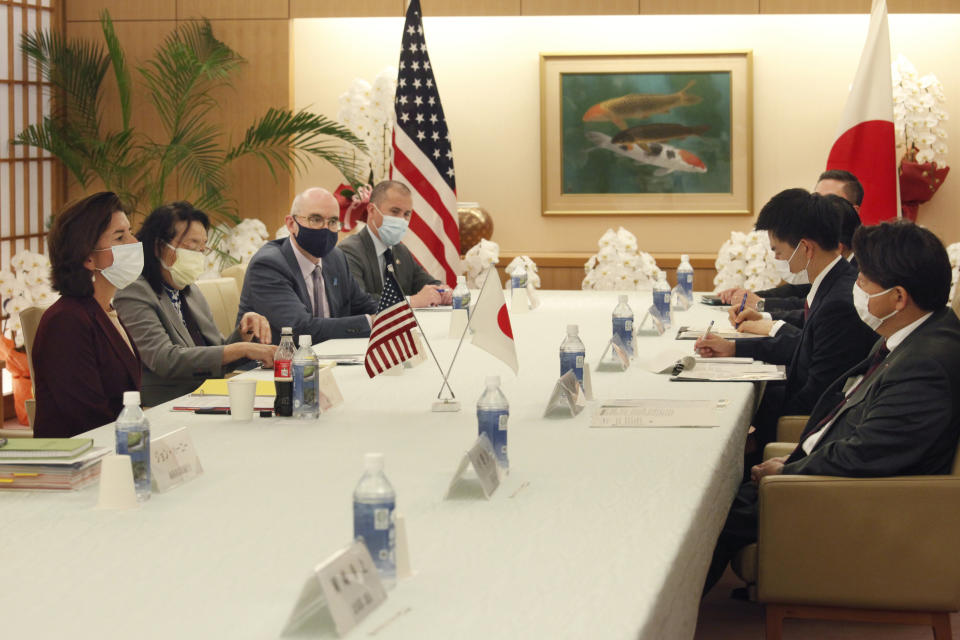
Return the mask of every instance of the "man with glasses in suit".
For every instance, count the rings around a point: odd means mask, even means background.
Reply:
[[[251,310],[268,318],[274,342],[279,341],[282,327],[292,327],[295,335],[310,334],[314,344],[328,339],[365,337],[370,334],[371,314],[376,312],[377,302],[361,289],[350,273],[345,255],[336,247],[340,225],[338,202],[326,189],[310,188],[295,197],[285,224],[290,234],[287,238],[267,242],[252,258],[247,269],[241,295],[238,318]]]

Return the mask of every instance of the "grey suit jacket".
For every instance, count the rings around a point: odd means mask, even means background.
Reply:
[[[960,436],[960,321],[949,307],[935,312],[888,355],[872,376],[855,391],[808,456],[799,448],[789,457],[782,473],[859,477],[941,474],[949,473]],[[847,377],[864,374],[870,363],[870,357],[840,377],[824,394],[813,411],[803,434],[805,439],[839,402]]]
[[[383,287],[383,282],[374,242],[371,236],[371,231],[367,228],[341,241],[338,246],[346,256],[350,271],[363,289],[378,301]],[[418,293],[426,284],[442,284],[430,275],[415,259],[402,242],[391,247],[395,264],[394,273],[404,294],[409,296]]]
[[[374,314],[378,303],[362,290],[351,275],[343,252],[335,247],[322,261],[324,285],[330,313],[329,318],[315,318],[304,279],[294,253],[295,249],[289,238],[267,242],[253,257],[246,271],[239,305],[238,320],[246,312],[253,311],[265,316],[269,321],[274,342],[279,343],[282,327],[292,327],[295,335],[311,335],[314,345],[327,339],[369,337],[370,326],[365,314]]]
[[[193,391],[206,379],[222,377],[224,370],[222,363],[224,344],[239,341],[239,333],[235,332],[226,341],[215,325],[211,311],[199,288],[190,286],[182,290],[182,303],[187,305],[202,334],[210,346],[196,346],[176,309],[165,292],[156,293],[142,275],[132,284],[116,293],[114,303],[120,317],[141,354],[143,364],[141,392],[143,405],[154,406]]]

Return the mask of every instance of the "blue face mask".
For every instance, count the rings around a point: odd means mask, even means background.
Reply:
[[[317,258],[323,258],[335,248],[338,238],[338,234],[325,228],[321,229],[314,229],[302,226],[297,221],[298,232],[296,236],[297,244],[311,255]]]
[[[393,246],[399,243],[407,231],[408,227],[408,222],[405,218],[385,215],[384,216],[381,211],[382,221],[377,231],[380,238],[383,243],[388,246]]]

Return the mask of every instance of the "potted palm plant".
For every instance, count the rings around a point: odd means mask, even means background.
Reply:
[[[16,136],[14,143],[42,148],[60,160],[74,180],[85,188],[97,182],[118,194],[134,214],[147,212],[162,204],[174,186],[179,196],[209,213],[217,224],[209,239],[215,248],[229,228],[241,221],[235,201],[229,196],[228,167],[238,159],[250,156],[260,159],[273,176],[302,169],[310,158],[319,158],[337,167],[353,186],[363,182],[357,157],[366,155],[366,145],[345,127],[323,116],[304,110],[271,108],[252,122],[239,142],[228,140],[215,115],[220,106],[214,96],[218,90],[231,84],[231,78],[245,59],[215,37],[209,20],[188,22],[178,26],[159,44],[152,57],[136,68],[140,83],[135,83],[108,11],[101,13],[102,43],[67,38],[58,32],[46,31],[24,34],[20,48],[54,89],[49,115],[38,124],[28,126]],[[131,125],[131,105],[135,87],[143,90],[163,133],[153,138]],[[119,130],[107,130],[104,124],[105,81],[111,69],[116,85],[120,116]],[[223,261],[236,261],[223,252]]]

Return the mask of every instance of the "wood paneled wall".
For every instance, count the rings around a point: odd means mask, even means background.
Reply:
[[[270,107],[287,107],[291,104],[289,23],[290,13],[289,0],[156,0],[152,2],[129,2],[125,0],[68,0],[66,6],[66,32],[69,37],[82,37],[100,40],[99,14],[104,9],[109,10],[130,65],[134,67],[152,55],[157,45],[181,22],[202,17],[210,19],[216,36],[243,56],[247,62],[235,74],[232,88],[225,91],[221,98],[221,123],[230,141],[239,139],[250,124]],[[281,174],[276,181],[261,163],[247,158],[238,162],[230,172],[231,196],[237,200],[240,216],[263,219],[272,234],[288,210],[292,195],[292,180]],[[133,120],[136,128],[157,137],[162,133],[151,110],[142,100],[143,90],[138,84],[134,93],[142,98],[134,103]],[[109,107],[113,102],[108,98],[107,124],[118,122],[119,109]],[[78,185],[70,184],[70,197],[81,195]],[[182,196],[174,189],[167,195],[172,199]],[[139,83],[139,76],[134,72],[135,81]]]

